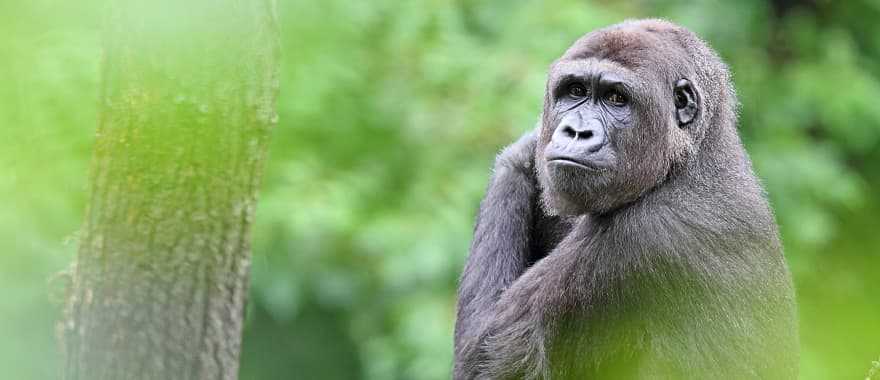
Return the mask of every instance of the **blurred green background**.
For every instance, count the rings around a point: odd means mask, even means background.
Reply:
[[[275,131],[254,230],[254,263],[242,362],[242,379],[441,379],[450,376],[455,285],[468,248],[475,214],[496,151],[533,126],[540,111],[546,68],[570,43],[587,31],[629,18],[663,17],[687,26],[706,39],[731,66],[740,100],[742,136],[775,207],[797,287],[802,337],[802,378],[807,379],[863,378],[880,354],[880,75],[880,7],[879,1],[634,1],[439,1],[280,1],[284,51],[279,126]],[[87,173],[96,124],[104,1],[0,0],[0,313],[0,368],[9,379],[56,379],[60,360],[53,334],[66,287],[64,271],[74,255],[85,206]]]

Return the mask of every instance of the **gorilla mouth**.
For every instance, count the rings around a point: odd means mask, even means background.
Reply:
[[[584,162],[570,158],[566,157],[552,157],[548,159],[548,164],[555,164],[565,166],[569,166],[591,171],[600,171],[606,168],[590,163]]]

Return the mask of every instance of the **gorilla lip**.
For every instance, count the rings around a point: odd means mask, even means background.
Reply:
[[[585,170],[594,171],[599,171],[603,169],[602,167],[591,164],[584,163],[570,158],[564,157],[553,157],[548,159],[548,164],[555,164],[567,166],[574,166]]]

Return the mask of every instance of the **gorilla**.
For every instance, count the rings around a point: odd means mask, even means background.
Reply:
[[[783,255],[774,216],[737,133],[737,103],[728,70],[717,54],[692,32],[663,20],[628,21],[592,32],[579,39],[549,68],[540,125],[498,154],[490,183],[478,214],[472,246],[460,282],[455,333],[454,379],[570,379],[647,378],[796,379],[799,352],[793,285]]]

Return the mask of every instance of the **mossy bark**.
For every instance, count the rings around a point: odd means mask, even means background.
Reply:
[[[236,379],[250,260],[250,231],[271,128],[277,123],[276,104],[279,68],[279,34],[274,0],[232,0],[144,1],[116,1],[109,7],[106,24],[98,128],[90,176],[90,197],[73,272],[66,313],[60,328],[65,356],[65,379]]]

